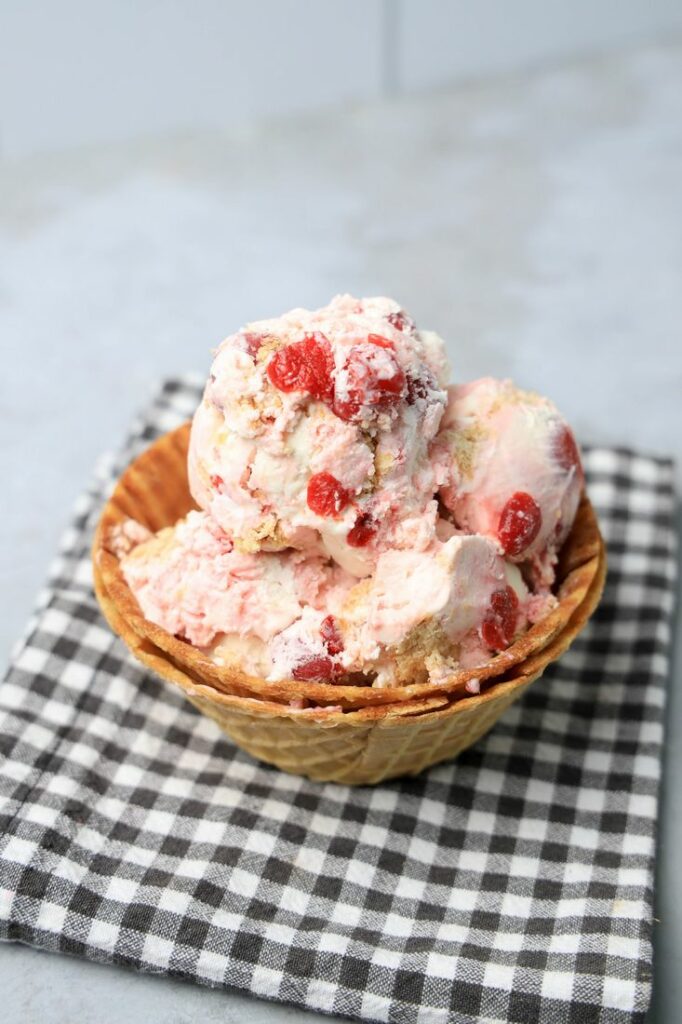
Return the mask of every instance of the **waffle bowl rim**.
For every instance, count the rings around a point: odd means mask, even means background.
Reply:
[[[449,700],[443,696],[347,711],[340,708],[312,708],[301,711],[276,703],[224,693],[195,680],[171,662],[168,657],[118,619],[116,608],[103,590],[101,577],[96,571],[95,586],[106,617],[144,666],[180,689],[187,700],[206,717],[212,718],[232,742],[252,756],[289,773],[306,776],[314,781],[358,785],[373,785],[398,777],[416,775],[438,763],[451,760],[490,731],[512,703],[519,699],[550,663],[562,655],[582,629],[598,603],[604,584],[607,563],[602,551],[599,568],[585,599],[577,608],[567,628],[557,635],[546,649],[516,668],[513,677],[493,684],[478,696]]]

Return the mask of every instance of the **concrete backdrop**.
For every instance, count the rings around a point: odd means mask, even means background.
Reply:
[[[555,59],[600,53],[636,43],[665,39],[682,29],[682,4],[677,0],[527,0],[409,0],[58,0],[0,0],[0,159],[57,149],[207,129],[244,128],[261,118],[328,108],[446,85],[490,74],[546,65]]]

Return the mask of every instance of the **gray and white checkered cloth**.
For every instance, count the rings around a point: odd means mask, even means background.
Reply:
[[[364,1020],[430,1024],[450,1022],[627,1022],[643,1020],[650,996],[653,869],[658,788],[676,562],[671,463],[621,450],[591,449],[586,456],[589,489],[608,543],[611,567],[603,603],[580,639],[472,750],[418,777],[364,789],[313,783],[257,763],[240,751],[176,692],[135,663],[101,618],[91,587],[89,548],[92,527],[114,474],[146,443],[190,414],[200,395],[194,382],[168,382],[117,460],[109,462],[80,503],[37,613],[0,689],[0,938],[182,978]]]

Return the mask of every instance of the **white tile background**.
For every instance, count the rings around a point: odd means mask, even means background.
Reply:
[[[555,59],[611,50],[633,43],[664,38],[682,29],[682,4],[677,0],[449,0],[58,0],[0,0],[0,157],[13,158],[47,150],[209,129],[246,128],[257,119],[334,107],[396,93],[442,86],[492,73],[543,65]]]

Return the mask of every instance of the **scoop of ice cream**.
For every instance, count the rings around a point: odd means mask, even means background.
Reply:
[[[195,499],[234,540],[235,546],[246,553],[295,547],[311,554],[325,552],[351,574],[361,577],[372,571],[379,553],[390,548],[427,548],[434,535],[437,513],[436,490],[443,481],[441,465],[431,453],[445,405],[446,360],[442,340],[431,332],[419,332],[407,314],[390,298],[358,299],[341,295],[318,311],[296,309],[278,318],[252,323],[223,342],[216,354],[205,393],[193,421],[188,465],[191,491]]]
[[[272,680],[291,678],[331,680],[359,676],[378,685],[437,680],[458,667],[484,664],[490,657],[509,646],[528,620],[528,604],[532,600],[517,568],[500,557],[496,544],[485,538],[451,533],[446,540],[436,540],[424,551],[392,550],[379,554],[375,573],[347,590],[328,591],[324,609],[304,607],[301,616],[275,636],[268,646],[267,677]]]
[[[266,643],[301,616],[303,606],[324,607],[337,589],[343,594],[355,581],[337,567],[296,551],[251,554],[240,551],[218,525],[204,512],[192,511],[184,520],[139,543],[120,559],[121,569],[146,618],[168,631],[200,647],[211,646],[219,635],[226,633],[252,637]]]
[[[252,323],[221,343],[192,426],[188,463],[190,489],[201,509],[154,536],[134,522],[119,523],[110,539],[124,576],[147,619],[201,648],[220,665],[234,665],[263,679],[366,683],[380,686],[442,679],[457,668],[480,665],[508,647],[526,626],[546,614],[557,601],[551,592],[557,553],[573,524],[584,480],[579,453],[570,429],[550,401],[491,377],[445,391],[447,369],[443,343],[437,335],[419,330],[403,309],[389,299],[340,296],[318,311],[296,309],[279,318]]]
[[[584,480],[578,448],[571,430],[554,405],[546,398],[517,388],[509,381],[484,378],[468,384],[450,388],[447,408],[437,442],[448,454],[450,462],[450,480],[440,493],[458,528],[494,539],[505,557],[514,562],[531,562],[535,581],[544,586],[552,584],[556,553],[567,536],[575,517]]]
[[[501,558],[494,543],[486,538],[455,534],[451,527],[439,527],[439,535],[425,551],[393,550],[379,553],[375,575],[359,581],[329,560],[291,549],[284,552],[241,553],[218,525],[204,512],[194,511],[174,526],[147,537],[131,523],[125,534],[142,538],[121,556],[121,570],[147,619],[203,649],[220,665],[230,664],[270,680],[340,681],[360,675],[381,685],[439,677],[461,664],[479,664],[509,645],[527,620],[530,596],[516,567]]]
[[[426,551],[391,550],[379,554],[375,573],[348,589],[341,587],[326,590],[324,606],[305,606],[295,620],[274,636],[261,652],[263,674],[272,681],[289,678],[330,681],[362,677],[378,686],[437,679],[462,665],[471,666],[485,663],[491,656],[509,646],[528,620],[527,607],[531,598],[517,568],[501,558],[494,542],[482,537],[451,535],[446,541],[435,540]]]
[[[481,663],[508,646],[527,621],[525,608],[529,593],[516,567],[502,559],[495,544],[485,537],[456,534],[445,540],[434,540],[426,551],[393,550],[380,554],[374,576],[358,584],[347,593],[338,612],[347,659],[368,674],[378,674],[380,684],[392,683],[396,677],[414,681],[427,669],[432,676],[440,667],[451,670],[462,663],[460,645],[467,641],[469,664]]]

